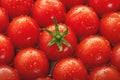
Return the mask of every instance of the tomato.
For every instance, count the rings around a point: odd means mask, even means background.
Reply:
[[[103,67],[98,67],[93,70],[90,74],[90,76],[89,80],[120,80],[120,73],[114,68],[110,66],[101,66]]]
[[[120,29],[120,13],[118,12],[112,12],[114,13],[110,13],[105,16],[101,19],[100,26],[100,31],[101,35],[107,38],[110,42],[111,43],[115,45],[115,44],[119,44],[120,42],[120,33],[119,35]]]
[[[7,36],[2,34],[0,34],[0,64],[10,64],[13,59],[15,54],[14,53],[14,48],[11,42]]]
[[[49,69],[49,63],[47,57],[45,56],[43,51],[33,48],[28,48],[24,49],[17,53],[17,54],[14,61],[14,66],[18,71],[22,78],[26,80],[26,79],[29,80],[27,79],[31,80],[29,79],[34,79],[38,77],[43,77],[47,76]]]
[[[10,38],[16,48],[21,48],[32,47],[36,46],[36,45],[38,41],[39,34],[40,32],[38,24],[30,17],[28,16],[20,16],[15,18],[10,22],[10,23],[7,30],[7,34]]]
[[[111,64],[115,66],[115,68],[116,66],[119,71],[120,69],[120,45],[118,45],[114,47],[113,48],[111,59]]]
[[[76,56],[77,58],[82,60],[85,65],[90,68],[92,68],[106,64],[110,58],[111,52],[111,47],[109,42],[104,37],[100,36],[89,36],[87,37],[81,41],[78,45],[76,52]]]
[[[53,19],[52,21],[53,18],[51,17],[55,16],[58,22],[58,23],[63,22],[64,22],[65,17],[66,13],[65,7],[63,5],[59,0],[37,0],[34,5],[32,11],[32,17],[37,21],[40,26],[45,27],[49,25],[53,24]]]
[[[86,0],[60,0],[64,5],[67,9],[69,9],[77,5],[84,4],[86,3]]]
[[[10,17],[14,17],[22,15],[26,15],[30,14],[32,6],[34,2],[34,0],[0,0],[0,3],[1,7],[5,8],[5,9],[8,13]]]
[[[97,13],[100,15],[104,15],[104,14],[112,12],[116,12],[116,11],[120,10],[120,0],[88,0],[88,3],[96,12]]]
[[[87,80],[88,74],[86,69],[81,61],[77,59],[73,58],[65,58],[67,59],[63,59],[56,64],[53,70],[53,74],[51,75],[53,75],[53,79],[58,80]]]
[[[18,74],[17,70],[12,67],[5,65],[0,65],[0,80],[20,80],[19,74]]]
[[[41,50],[45,51],[45,53],[48,57],[50,60],[58,60],[63,58],[70,57],[73,53],[77,45],[77,40],[75,35],[69,27],[68,27],[64,24],[56,24],[55,22],[55,25],[51,25],[46,27],[47,30],[49,30],[48,32],[46,31],[41,32],[41,34],[39,38],[39,46]]]
[[[66,18],[66,23],[74,32],[79,38],[89,36],[87,35],[96,34],[98,32],[99,26],[99,19],[95,12],[89,7],[82,5],[78,5],[80,6],[76,6],[70,9],[71,10],[67,13]]]
[[[9,20],[8,16],[4,8],[0,7],[0,33],[1,33],[5,32],[7,25],[8,27]]]

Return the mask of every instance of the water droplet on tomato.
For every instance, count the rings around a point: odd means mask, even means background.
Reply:
[[[65,52],[68,51],[69,48],[67,47],[65,47],[63,51]]]
[[[102,57],[101,56],[97,56],[96,60],[98,61],[102,59]]]
[[[110,8],[114,5],[110,3],[111,4],[106,5]]]
[[[26,41],[27,40],[31,40],[31,37],[27,37]]]

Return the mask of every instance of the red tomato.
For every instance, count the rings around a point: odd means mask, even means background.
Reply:
[[[60,0],[64,5],[67,9],[69,9],[77,5],[84,4],[86,3],[86,0]]]
[[[103,67],[98,67],[93,70],[90,74],[90,76],[89,80],[120,80],[120,73],[114,68],[110,66],[101,66]]]
[[[111,61],[112,64],[117,67],[118,70],[120,70],[120,45],[118,45],[114,47],[112,52]]]
[[[107,13],[114,12],[120,10],[120,0],[88,0],[88,4],[100,15],[103,15]]]
[[[120,31],[120,13],[118,12],[119,13],[116,12],[108,14],[101,19],[100,26],[100,31],[101,35],[107,38],[112,44],[116,44],[120,43],[120,33],[119,35]]]
[[[0,0],[0,3],[1,7],[5,8],[8,13],[10,17],[14,17],[22,15],[26,15],[30,13],[31,11],[32,6],[34,2],[34,0]]]
[[[16,48],[23,48],[30,47],[34,47],[38,41],[39,34],[40,32],[38,24],[30,17],[26,16],[20,16],[15,18],[10,22],[10,26],[9,24],[7,31],[7,34],[10,38]]]
[[[32,14],[33,18],[37,21],[39,25],[45,27],[49,25],[53,24],[53,18],[51,17],[55,16],[58,22],[59,23],[64,21],[66,13],[65,9],[62,3],[58,0],[37,0],[34,5],[32,10]]]
[[[7,26],[8,26],[9,20],[8,16],[4,8],[0,7],[0,33],[5,31]]]
[[[110,44],[106,39],[101,36],[90,36],[88,37],[87,37],[80,42],[77,48],[76,53],[76,57],[82,60],[84,64],[88,67],[89,67],[93,68],[107,63],[107,62],[110,58],[111,52],[111,48]]]
[[[11,63],[12,59],[13,61],[14,54],[14,50],[13,46],[11,42],[6,35],[0,34],[0,64],[7,64]]]
[[[97,33],[97,32],[99,28],[99,19],[95,12],[89,7],[82,5],[78,5],[80,6],[76,6],[71,9],[70,10],[67,14],[66,19],[66,23],[74,32],[78,37],[83,37],[93,34]]]
[[[55,66],[53,70],[53,74],[51,75],[53,75],[53,79],[58,80],[87,80],[88,74],[86,69],[81,61],[77,59],[73,58],[68,58],[64,59],[58,62]]]
[[[73,53],[76,48],[77,44],[77,40],[76,37],[72,31],[68,26],[67,28],[65,24],[58,24],[57,28],[56,26],[57,24],[55,25],[51,25],[46,28],[46,29],[50,31],[53,35],[52,35],[46,31],[43,31],[40,36],[39,41],[39,46],[41,50],[45,51],[45,53],[48,57],[50,60],[56,60],[68,57],[70,57]]]
[[[41,50],[39,50],[32,48],[26,48],[28,49],[24,49],[17,53],[17,54],[14,61],[14,67],[17,69],[23,79],[24,78],[26,80],[34,79],[39,77],[43,77],[47,76],[49,69],[49,63],[47,58]]]
[[[18,74],[17,70],[12,67],[4,65],[0,65],[0,80],[20,80],[19,74]]]

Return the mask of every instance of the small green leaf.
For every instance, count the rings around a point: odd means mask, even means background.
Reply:
[[[62,42],[67,46],[71,48],[73,47],[69,44],[70,43],[65,40],[66,39],[61,39]]]
[[[68,33],[68,28],[66,28],[66,31],[61,34],[64,38]]]
[[[59,49],[59,52],[62,52],[63,49],[62,44],[61,42],[57,42],[57,45]]]
[[[55,44],[56,40],[53,38],[48,44],[48,46],[53,46],[51,45]]]
[[[44,28],[45,31],[49,33],[52,37],[55,37],[55,34],[51,31]]]

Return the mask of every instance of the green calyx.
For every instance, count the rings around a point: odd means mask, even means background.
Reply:
[[[60,53],[63,49],[62,44],[64,44],[70,48],[72,48],[72,47],[64,38],[68,33],[68,28],[66,28],[66,30],[62,33],[60,33],[57,22],[55,17],[52,19],[54,19],[55,29],[56,29],[56,33],[53,33],[52,31],[45,29],[44,30],[48,32],[53,38],[48,44],[48,46],[50,46],[54,44],[58,44],[57,45],[59,49],[59,51]]]

